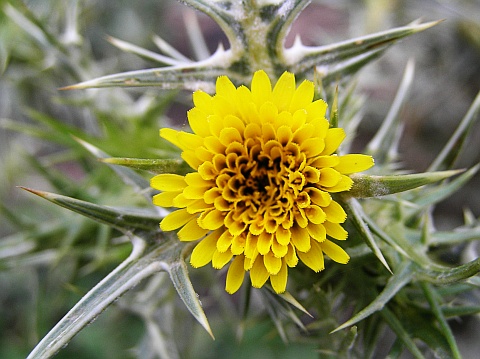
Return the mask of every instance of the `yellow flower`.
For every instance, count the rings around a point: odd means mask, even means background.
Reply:
[[[173,174],[160,174],[151,179],[151,186],[163,192],[154,196],[153,203],[160,207],[178,207],[160,222],[161,230],[168,231],[179,229],[178,236],[181,241],[193,241],[201,239],[192,252],[190,263],[194,267],[201,267],[211,262],[213,267],[219,269],[230,263],[226,281],[226,292],[235,293],[242,284],[245,272],[249,270],[252,286],[259,288],[269,279],[272,287],[278,294],[286,290],[288,267],[295,267],[299,260],[316,272],[324,270],[324,253],[337,263],[348,263],[349,255],[330,239],[345,240],[348,234],[341,225],[346,219],[346,213],[340,205],[332,199],[331,193],[348,191],[354,183],[348,174],[366,170],[374,164],[373,157],[359,154],[335,155],[336,151],[346,136],[342,128],[331,128],[325,117],[327,105],[323,100],[314,100],[314,84],[306,79],[297,88],[293,74],[285,72],[273,88],[265,71],[257,71],[253,77],[250,89],[245,86],[235,87],[226,76],[218,77],[216,84],[216,93],[213,97],[199,90],[193,94],[194,107],[187,114],[192,133],[165,128],[160,130],[160,135],[181,149],[183,158],[195,171],[184,176]]]

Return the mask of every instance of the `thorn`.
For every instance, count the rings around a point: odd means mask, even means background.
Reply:
[[[32,193],[41,197],[47,197],[48,193],[48,192],[37,190],[22,186],[16,186],[16,187]]]

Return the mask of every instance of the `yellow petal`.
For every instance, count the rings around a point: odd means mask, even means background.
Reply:
[[[329,204],[329,206],[323,208],[323,212],[324,211],[326,215],[326,219],[330,222],[335,223],[342,223],[346,221],[347,215],[342,207],[337,202],[333,201]]]
[[[273,253],[269,252],[269,253],[263,256],[264,265],[270,275],[274,275],[278,273],[280,270],[282,266],[282,259],[274,256]]]
[[[203,199],[205,192],[211,188],[211,185],[204,187],[200,187],[188,186],[184,189],[183,193],[186,199]]]
[[[283,146],[287,145],[293,138],[293,134],[291,128],[288,126],[283,125],[285,126],[280,126],[277,130],[277,141]]]
[[[334,243],[328,240],[326,240],[320,244],[322,249],[325,254],[329,256],[332,260],[338,263],[344,264],[348,263],[348,262],[350,258],[349,256],[341,247]]]
[[[322,251],[323,245],[321,248],[319,243],[315,241],[312,241],[311,248],[308,252],[302,253],[304,252],[298,252],[298,256],[302,262],[314,271],[318,272],[324,269],[324,259]]]
[[[301,109],[294,112],[292,118],[291,126],[291,130],[294,132],[296,131],[306,123],[307,119],[307,111],[303,109]]]
[[[325,147],[322,153],[324,155],[330,155],[334,153],[338,148],[345,138],[347,136],[342,128],[331,128],[327,130],[327,134],[325,138]]]
[[[223,252],[227,251],[232,243],[233,238],[234,238],[228,231],[224,231],[220,237],[219,238],[217,244],[217,249],[219,252]]]
[[[282,265],[280,271],[275,275],[271,275],[270,278],[270,282],[274,291],[278,294],[285,292],[287,283],[288,273],[287,265],[282,260]]]
[[[198,168],[198,172],[204,180],[211,180],[215,179],[218,174],[218,172],[215,168],[212,162],[208,161],[201,164]]]
[[[201,90],[198,90],[193,93],[192,97],[194,105],[201,110],[206,113],[210,113],[212,106],[212,97],[208,94]]]
[[[340,224],[336,223],[332,223],[328,221],[326,221],[322,224],[325,228],[327,234],[331,237],[338,240],[343,240],[347,239],[348,235],[348,233]]]
[[[312,183],[317,183],[320,179],[320,174],[321,174],[320,170],[312,166],[306,166],[303,171],[303,173],[307,182]]]
[[[288,109],[292,100],[293,96],[295,92],[295,78],[293,74],[288,72],[284,72],[280,77],[277,82],[272,91],[273,101],[279,110],[280,111]]]
[[[308,225],[308,220],[304,211],[302,208],[297,208],[297,211],[294,212],[295,221],[299,227],[304,228]]]
[[[194,107],[187,112],[188,121],[193,132],[198,135],[202,137],[206,137],[211,135],[207,118],[207,114],[198,108]]]
[[[224,126],[223,123],[223,117],[219,115],[215,114],[207,117],[207,118],[209,125],[210,131],[214,137],[219,137],[220,133]]]
[[[303,109],[311,103],[313,99],[314,95],[314,85],[312,81],[304,80],[298,87],[295,91],[291,102],[289,108],[289,112],[293,113],[299,109]]]
[[[187,185],[184,176],[179,175],[175,174],[160,174],[153,177],[150,182],[151,187],[163,191],[180,191],[184,189]]]
[[[152,201],[154,205],[162,207],[170,207],[174,206],[173,201],[174,198],[182,192],[177,191],[173,191],[171,192],[166,192],[160,193],[154,196]]]
[[[179,230],[177,234],[180,241],[194,241],[199,239],[206,235],[209,231],[208,229],[204,229],[200,227],[199,226],[197,222],[197,218],[193,218],[188,222]]]
[[[264,226],[265,229],[267,233],[272,234],[276,232],[279,226],[279,223],[277,223],[276,218],[275,218],[268,216],[265,221]]]
[[[184,208],[186,207],[193,202],[197,201],[196,200],[187,198],[184,196],[183,191],[173,198],[173,206],[179,208]],[[179,193],[177,192],[176,192],[174,193]],[[190,212],[188,213],[193,213],[191,212]]]
[[[264,255],[269,252],[271,247],[273,236],[274,235],[266,232],[262,232],[258,237],[257,246],[258,252],[263,255]]]
[[[245,124],[239,117],[231,115],[229,115],[225,117],[224,122],[224,126],[226,127],[230,127],[234,128],[241,134],[243,134],[245,129]]]
[[[192,172],[185,175],[185,181],[189,186],[200,187],[212,187],[213,182],[210,180],[206,180],[202,177],[200,173],[196,172]]]
[[[294,132],[292,140],[296,143],[300,145],[308,139],[310,139],[314,133],[314,128],[311,124],[306,124],[302,126],[299,129]]]
[[[242,135],[240,133],[236,128],[231,127],[227,127],[222,129],[219,138],[220,142],[225,146],[227,146],[233,142],[237,142],[242,143],[243,141]]]
[[[275,234],[276,239],[278,242],[280,244],[285,246],[289,244],[290,242],[291,237],[291,233],[289,229],[286,229],[280,226],[277,230]]]
[[[217,78],[216,85],[216,95],[224,97],[228,99],[235,99],[236,97],[236,88],[229,78],[226,76],[220,76]]]
[[[231,234],[235,236],[239,236],[240,235],[246,230],[247,226],[247,224],[246,224],[241,221],[234,221],[232,225],[228,226],[228,229]]]
[[[323,242],[326,238],[326,230],[323,224],[316,224],[310,223],[307,227],[308,232],[312,238],[319,242]]]
[[[211,152],[216,154],[225,152],[226,146],[222,145],[218,137],[213,136],[209,136],[205,138],[203,143],[204,143],[205,148]]]
[[[238,255],[244,253],[245,245],[245,237],[243,236],[234,236],[232,240],[231,251],[234,255]]]
[[[310,236],[306,228],[302,228],[297,225],[291,228],[291,241],[295,247],[298,251],[305,252],[309,250],[310,248]]]
[[[236,293],[241,286],[243,282],[245,273],[244,266],[244,259],[245,259],[243,255],[238,255],[240,256],[236,256],[230,265],[227,273],[225,290],[230,294]]]
[[[307,139],[301,143],[300,142],[300,147],[302,151],[306,154],[308,158],[314,157],[319,155],[324,150],[325,146],[324,140],[318,137],[313,137]]]
[[[190,167],[196,170],[204,161],[198,158],[197,153],[194,151],[190,150],[186,150],[182,152],[181,157]]]
[[[192,253],[190,260],[191,265],[196,268],[201,267],[207,264],[211,261],[213,256],[216,251],[216,243],[218,239],[222,232],[221,229],[213,232],[207,236],[197,244]]]
[[[288,245],[284,245],[280,244],[276,239],[272,241],[272,246],[271,246],[273,254],[277,257],[280,258],[284,257],[287,254],[288,250]]]
[[[262,138],[264,143],[265,143],[271,140],[274,140],[276,137],[275,129],[271,123],[263,123],[262,126]]]
[[[307,116],[307,120],[310,121],[313,119],[320,118],[324,118],[325,116],[328,105],[327,104],[324,100],[320,99],[311,103],[306,106]]]
[[[246,257],[251,258],[253,258],[255,253],[258,252],[257,249],[258,236],[248,233],[246,240],[245,247],[245,253]]]
[[[234,102],[231,101],[231,96],[229,99],[228,97],[220,96],[218,94],[212,98],[212,107],[214,115],[215,115],[222,119],[226,116],[229,115],[237,113]],[[213,132],[211,127],[211,133],[215,135],[215,132]],[[221,124],[223,127],[223,122],[222,120]],[[210,116],[208,119],[209,119],[210,122]]]
[[[206,191],[203,198],[206,204],[212,204],[214,203],[216,198],[221,197],[221,190],[216,187],[213,187]]]
[[[241,119],[243,119],[246,123],[250,122],[253,118],[257,117],[256,110],[256,106],[253,102],[253,98],[250,89],[243,85],[242,85],[237,88],[236,95],[236,102],[238,111]]]
[[[274,127],[278,130],[279,127],[286,126],[290,128],[291,129],[292,124],[293,120],[292,113],[285,111],[281,111],[275,119],[273,123]]]
[[[257,288],[261,288],[265,283],[269,277],[269,273],[265,267],[263,259],[263,256],[259,255],[256,259],[250,271],[250,276],[252,284],[253,287]]]
[[[308,187],[306,190],[309,196],[311,201],[319,206],[324,207],[328,206],[331,203],[332,199],[331,195],[327,192],[326,192],[314,187]]]
[[[285,255],[285,260],[286,264],[290,267],[295,267],[298,263],[298,258],[294,247],[291,243],[288,247],[288,251],[286,257]]]
[[[160,223],[160,228],[164,231],[169,231],[177,229],[184,225],[193,218],[197,216],[196,215],[188,213],[186,209],[179,209],[169,214],[165,217],[163,219]]]
[[[177,138],[181,146],[180,148],[185,149],[196,150],[198,147],[203,145],[203,138],[195,134],[190,133],[182,131],[181,131],[177,133]]]
[[[251,85],[251,90],[253,101],[259,106],[264,103],[272,100],[272,89],[270,80],[267,74],[262,70],[260,70],[255,72],[252,78]]]
[[[255,257],[249,258],[245,256],[244,265],[244,269],[245,271],[249,271],[252,268],[255,261],[258,255],[258,251],[254,256]]]
[[[248,123],[246,127],[244,133],[245,140],[246,139],[255,139],[261,137],[262,133],[262,130],[259,124],[255,123]]]
[[[324,188],[329,192],[334,193],[346,191],[350,190],[353,184],[353,180],[349,177],[345,175],[341,175],[340,181],[335,185],[330,187],[328,187]]]
[[[318,183],[318,185],[319,185],[323,187],[332,187],[338,184],[342,177],[341,178],[342,175],[337,171],[331,168],[324,168],[320,170],[320,179]]]
[[[318,168],[330,167],[334,167],[340,163],[339,157],[335,155],[330,155],[326,156],[319,156],[313,161],[311,165]]]
[[[231,204],[224,198],[220,196],[219,196],[214,200],[214,204],[215,208],[221,211],[229,211],[230,209]]]
[[[312,205],[304,209],[307,217],[309,221],[315,224],[320,224],[324,222],[327,217],[326,218],[326,213],[320,207],[316,205]]]
[[[219,228],[224,225],[224,213],[221,212],[216,209],[213,209],[208,212],[203,212],[199,219],[199,225],[204,228],[212,230]]]
[[[182,149],[184,149],[183,147],[178,140],[178,135],[180,131],[175,130],[171,128],[163,128],[159,130],[159,135],[176,146]]]
[[[371,156],[360,154],[349,154],[342,156],[338,156],[339,161],[340,160],[339,164],[333,168],[343,174],[349,174],[364,171],[370,168],[374,165],[374,160]]]
[[[212,209],[212,206],[208,204],[207,205],[203,199],[199,199],[197,200],[191,200],[191,202],[187,204],[187,211],[190,213],[197,213],[204,212],[208,210]],[[174,201],[175,204],[175,200],[179,197],[177,196]]]
[[[212,264],[213,268],[217,269],[221,269],[230,261],[233,256],[232,252],[231,251],[219,252],[217,249],[214,254],[212,258]]]

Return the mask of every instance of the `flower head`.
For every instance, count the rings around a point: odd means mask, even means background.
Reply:
[[[327,105],[323,100],[314,100],[314,84],[306,79],[297,88],[293,74],[285,72],[273,88],[265,71],[257,71],[253,77],[250,89],[245,86],[235,87],[226,76],[219,77],[216,84],[216,93],[213,97],[199,90],[193,94],[194,107],[187,114],[192,133],[165,128],[160,130],[160,135],[181,149],[183,158],[195,171],[186,175],[160,174],[151,179],[151,186],[163,192],[154,196],[153,203],[158,206],[179,208],[163,218],[160,224],[161,230],[168,231],[179,229],[178,236],[181,241],[199,241],[192,253],[190,261],[193,267],[201,267],[211,262],[214,268],[219,269],[230,263],[226,281],[226,292],[235,293],[242,284],[245,272],[249,271],[253,287],[262,287],[268,279],[277,294],[286,290],[288,267],[295,267],[299,260],[316,272],[324,270],[324,253],[337,263],[347,263],[350,256],[333,240],[345,240],[348,234],[341,225],[346,219],[346,213],[340,205],[332,199],[331,193],[349,191],[354,181],[347,175],[365,170],[373,166],[373,157],[353,153],[342,156],[334,154],[346,136],[342,128],[331,128],[325,117]]]

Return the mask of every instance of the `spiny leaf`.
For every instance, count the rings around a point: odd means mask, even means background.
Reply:
[[[129,290],[136,286],[139,282],[155,273],[162,271],[168,271],[180,296],[189,310],[205,329],[211,334],[210,327],[197,297],[189,280],[186,270],[180,275],[178,269],[184,266],[182,251],[184,244],[171,236],[167,241],[149,245],[142,239],[138,237],[131,237],[133,247],[131,255],[113,271],[84,296],[57,324],[41,341],[28,356],[29,359],[39,359],[50,358],[63,347],[81,330],[91,322],[104,310],[119,297]],[[179,282],[183,285],[178,286]]]
[[[455,306],[453,307],[449,305],[441,308],[441,309],[443,313],[446,318],[457,318],[461,316],[468,316],[475,315],[480,313],[480,306]]]
[[[349,320],[334,330],[333,333],[355,324],[376,312],[383,309],[386,303],[401,290],[404,286],[410,282],[414,275],[411,263],[407,262],[403,262],[399,267],[395,274],[390,278],[382,292],[377,296],[375,300]]]
[[[326,78],[335,68],[336,64],[351,64],[357,62],[365,64],[364,58],[373,58],[378,56],[397,40],[427,29],[439,23],[439,21],[435,21],[422,24],[413,24],[388,30],[381,32],[329,45],[314,47],[307,47],[297,43],[291,48],[285,50],[285,60],[287,64],[291,66],[290,69],[293,73],[303,73],[312,72],[314,68],[318,73],[323,74]]]
[[[106,163],[114,165],[118,165],[132,168],[141,170],[145,170],[157,174],[166,173],[185,174],[192,170],[183,160],[179,159],[148,159],[126,158],[103,158],[99,161]]]
[[[221,75],[227,75],[232,79],[239,79],[238,75],[227,70],[231,60],[231,50],[226,51],[221,48],[209,58],[196,63],[177,66],[139,70],[120,73],[109,75],[86,81],[73,85],[63,87],[62,90],[68,90],[94,88],[117,87],[135,87],[156,86],[166,90],[181,89],[195,90],[202,89],[208,92],[213,92],[215,81]]]
[[[354,182],[354,183],[350,191],[344,193],[345,197],[365,198],[370,197],[377,197],[406,191],[425,185],[437,182],[463,172],[463,170],[449,170],[451,171],[431,172],[402,175],[391,175],[381,176],[356,174],[351,176]]]
[[[70,310],[38,344],[29,355],[27,359],[40,359],[49,358],[56,354],[63,347],[80,331],[91,322],[107,307],[123,294],[136,285],[143,279],[155,272],[159,270],[159,264],[148,261],[143,261],[139,263],[138,260],[145,251],[146,246],[144,241],[136,237],[132,238],[133,250],[130,256],[91,290]],[[166,246],[163,243],[158,247]]]
[[[211,17],[220,27],[224,32],[228,39],[232,49],[237,50],[241,47],[241,40],[243,36],[240,32],[240,28],[233,14],[238,14],[238,11],[241,11],[241,7],[246,3],[242,1],[240,6],[240,2],[222,2],[214,1],[216,2],[201,0],[181,0],[181,1]]]
[[[277,295],[279,296],[287,302],[294,306],[294,307],[298,309],[310,317],[313,318],[313,316],[296,300],[289,292],[285,292]]]
[[[459,154],[460,154],[466,139],[470,131],[469,130],[480,116],[478,116],[480,109],[480,92],[479,92],[464,118],[462,120],[450,139],[437,157],[430,166],[428,170],[431,171],[440,169],[451,168]]]
[[[110,36],[106,38],[110,43],[122,50],[126,52],[132,53],[138,56],[146,59],[151,61],[155,61],[167,65],[180,65],[182,62],[156,53],[132,44],[128,42]]]
[[[441,270],[437,268],[435,269],[426,269],[420,266],[415,268],[416,276],[419,280],[423,280],[432,283],[442,285],[456,283],[467,279],[474,276],[480,272],[480,257],[474,260],[462,265],[452,268],[445,267]]]
[[[99,205],[84,201],[52,193],[32,189],[24,187],[19,187],[25,190],[37,195],[55,204],[81,214],[94,220],[101,223],[107,224],[123,232],[130,232],[152,236],[160,232],[159,225],[161,218],[149,212],[136,210],[135,212],[127,210],[104,206]]]
[[[358,330],[356,326],[353,326],[342,340],[338,351],[339,355],[346,358],[350,357],[351,353],[351,351],[354,345],[358,335]]]
[[[367,146],[367,150],[366,152],[372,155],[378,163],[384,163],[388,161],[386,157],[392,150],[392,148],[395,144],[395,133],[392,129],[398,127],[399,112],[409,92],[412,82],[414,74],[414,63],[411,59],[406,66],[402,80],[393,102],[388,113],[377,132]]]
[[[179,258],[168,265],[166,269],[170,276],[176,290],[180,297],[187,307],[190,312],[209,334],[214,340],[214,337],[198,297],[193,287],[188,275],[188,271],[184,260],[188,253],[191,251],[192,245],[183,246],[183,247],[178,245],[172,249],[172,258]]]
[[[395,222],[387,226],[384,230],[380,229],[376,223],[370,219],[364,217],[364,218],[371,229],[375,233],[381,238],[387,241],[387,243],[392,244],[397,251],[405,255],[415,263],[424,268],[434,269],[436,268],[441,270],[446,268],[434,262],[425,254],[425,250],[421,244],[420,238],[416,241],[409,241],[405,235],[406,229],[401,223]]]
[[[450,245],[463,244],[471,241],[480,239],[480,225],[475,227],[471,227],[459,228],[453,231],[436,231],[430,234],[428,245],[432,246],[445,245]]]
[[[480,168],[480,164],[478,164],[459,176],[457,178],[446,184],[432,188],[427,188],[419,192],[413,193],[413,198],[408,199],[420,207],[426,207],[433,204],[437,203],[448,197],[456,191],[463,187],[477,172]],[[443,171],[446,172],[451,172],[449,171]]]
[[[329,121],[331,129],[332,128],[337,128],[338,126],[338,116],[339,118],[338,111],[338,87],[336,87],[335,90],[333,102],[330,112],[330,117]]]
[[[119,176],[126,184],[132,186],[138,193],[143,193],[146,198],[150,201],[153,191],[150,187],[149,182],[139,175],[133,171],[129,169],[111,165],[110,166]],[[96,147],[89,143],[81,139],[75,138],[75,140],[92,154],[99,159],[110,158],[110,156]]]
[[[411,336],[403,326],[401,320],[391,312],[388,308],[384,308],[381,312],[382,316],[388,324],[398,337],[408,349],[412,354],[415,358],[420,359],[426,359],[425,358],[416,345],[414,341]]]
[[[364,221],[362,215],[363,210],[361,206],[356,199],[352,198],[348,202],[344,202],[343,205],[347,211],[355,226],[364,240],[367,245],[368,245],[375,255],[390,273],[392,272],[374,238],[368,227]]]
[[[448,343],[454,359],[461,359],[461,355],[452,332],[442,311],[438,302],[437,298],[437,294],[432,286],[427,283],[421,283],[421,286],[426,298],[429,303],[433,313],[440,325],[440,329]]]

